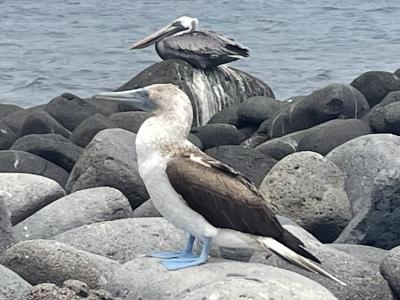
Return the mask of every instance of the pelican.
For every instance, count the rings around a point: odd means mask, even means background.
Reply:
[[[176,86],[171,84],[155,84],[142,88],[119,92],[108,92],[97,94],[95,98],[127,101],[134,104],[139,108],[154,114],[141,125],[136,137],[136,147],[139,173],[157,210],[171,223],[188,234],[188,242],[182,251],[158,251],[148,255],[160,259],[167,270],[176,270],[200,265],[207,262],[211,242],[223,247],[238,248],[247,248],[264,251],[269,249],[291,262],[308,270],[328,277],[343,285],[344,283],[318,266],[319,260],[305,249],[303,242],[282,227],[253,183],[233,168],[207,155],[187,140],[191,126],[193,115],[191,103],[187,95]],[[195,239],[202,241],[202,251],[197,257],[192,251]]]
[[[139,41],[133,44],[129,49],[137,49],[144,48],[156,43],[156,50],[159,56],[163,59],[181,59],[186,61],[196,68],[204,69],[208,69],[249,56],[249,49],[222,35],[222,34],[212,31],[196,31],[198,24],[198,19],[186,16],[182,16],[158,31]]]

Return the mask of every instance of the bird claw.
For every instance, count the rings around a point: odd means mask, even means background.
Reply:
[[[173,270],[177,270],[195,266],[198,266],[205,263],[208,259],[201,257],[180,257],[178,258],[163,260],[162,263],[166,269],[171,271]]]
[[[193,253],[189,252],[190,253],[175,251],[157,251],[147,254],[148,257],[151,257],[165,259],[170,259],[183,258],[188,257],[186,258],[191,258],[195,257]]]

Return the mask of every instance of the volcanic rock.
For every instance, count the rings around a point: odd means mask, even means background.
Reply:
[[[131,111],[129,112],[123,112],[114,114],[109,117],[110,120],[120,128],[127,130],[134,133],[137,133],[140,127],[146,119],[148,119],[153,114],[147,112],[139,111]]]
[[[66,138],[69,138],[70,132],[48,113],[46,111],[36,110],[32,110],[23,123],[21,129],[21,136],[32,134],[43,134],[52,133],[59,134]]]

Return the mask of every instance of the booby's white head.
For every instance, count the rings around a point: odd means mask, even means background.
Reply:
[[[169,36],[178,35],[191,32],[197,29],[199,23],[198,19],[186,16],[183,16],[178,18],[166,26],[154,33],[141,40],[138,41],[131,45],[130,49],[138,49],[145,48]]]

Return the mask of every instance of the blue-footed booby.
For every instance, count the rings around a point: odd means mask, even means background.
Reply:
[[[191,103],[187,95],[173,84],[155,84],[143,88],[119,92],[99,93],[96,98],[134,102],[141,110],[150,111],[155,114],[143,123],[136,136],[136,149],[140,175],[156,208],[169,222],[186,232],[189,236],[186,247],[180,252],[161,251],[150,254],[150,256],[161,258],[164,266],[169,270],[175,270],[203,264],[207,261],[211,242],[223,247],[238,248],[247,248],[264,251],[268,249],[293,263],[310,271],[324,275],[344,285],[341,281],[318,266],[319,260],[305,249],[303,242],[283,228],[253,183],[233,168],[207,155],[187,140],[191,127],[193,115]],[[203,244],[201,254],[197,257],[192,251],[194,239],[201,240]]]
[[[139,41],[133,44],[129,49],[137,49],[144,48],[156,43],[156,50],[159,56],[163,59],[181,59],[186,61],[196,68],[204,69],[208,69],[249,56],[249,49],[230,39],[219,33],[212,31],[196,31],[198,24],[198,19],[184,16],[175,20],[158,31]]]

